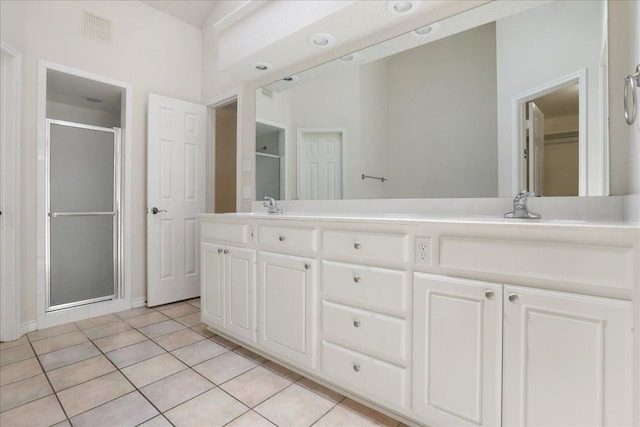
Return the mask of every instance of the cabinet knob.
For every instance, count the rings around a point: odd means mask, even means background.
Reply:
[[[284,237],[286,236],[280,235],[278,238],[278,239],[280,242],[284,242],[286,238]]]
[[[305,269],[307,270],[311,268],[311,265],[307,263],[305,263],[304,266]]]
[[[495,296],[495,293],[491,290],[487,290],[485,293],[485,295],[486,299],[491,300],[493,300]]]
[[[228,254],[229,252],[228,248],[227,250],[226,248],[223,252],[224,254]]]
[[[355,247],[353,248],[357,250],[361,248],[361,244],[358,242],[356,242],[352,245]]]
[[[519,298],[517,294],[516,294],[513,293],[508,296],[508,300],[513,303],[517,303],[519,300]]]
[[[353,280],[355,283],[359,283],[361,281],[361,277],[359,275],[355,274],[354,273]]]
[[[216,251],[220,254],[223,252],[223,249],[220,248]]]
[[[355,372],[359,372],[360,370],[360,365],[358,363],[354,363],[353,365],[353,369]]]
[[[353,322],[353,326],[357,328],[361,327],[360,326],[360,321],[357,319],[356,318]]]

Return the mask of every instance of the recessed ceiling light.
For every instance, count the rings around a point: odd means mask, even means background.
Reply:
[[[253,69],[257,71],[267,71],[272,69],[274,67],[270,64],[265,62],[254,62],[249,66]]]
[[[431,35],[436,32],[438,28],[438,24],[434,22],[434,24],[427,25],[422,27],[420,27],[411,32],[413,33],[412,34],[419,36],[424,36]]]
[[[341,61],[345,62],[349,62],[353,61],[359,57],[358,53],[354,53],[348,54],[339,58]]]
[[[334,38],[331,34],[325,33],[317,33],[310,36],[307,40],[309,44],[315,47],[325,47],[330,45],[334,42]]]
[[[288,76],[282,79],[282,80],[289,83],[292,82],[299,80],[297,76]]]
[[[99,103],[103,102],[101,98],[93,96],[85,96],[83,97],[86,101],[94,103]]]
[[[418,6],[419,2],[412,0],[393,0],[387,2],[387,11],[392,14],[397,15],[401,15],[413,12]]]

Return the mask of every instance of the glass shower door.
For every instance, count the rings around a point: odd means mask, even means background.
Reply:
[[[115,298],[118,289],[119,231],[119,161],[119,130],[103,128],[53,120],[48,120],[48,202],[47,309],[52,310]]]

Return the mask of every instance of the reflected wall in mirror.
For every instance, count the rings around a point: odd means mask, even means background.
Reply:
[[[481,197],[510,197],[520,188],[536,189],[542,195],[605,195],[606,147],[606,1],[520,2],[496,1],[336,60],[257,90],[256,118],[260,122],[276,122],[291,130],[284,148],[286,158],[282,165],[284,182],[282,199],[335,199]],[[531,162],[534,146],[528,111],[534,103],[547,117],[538,141],[536,163]],[[571,90],[578,110],[558,112],[550,94],[560,95]],[[315,136],[336,134],[335,143],[322,142]],[[338,186],[338,191],[327,191],[328,186]]]

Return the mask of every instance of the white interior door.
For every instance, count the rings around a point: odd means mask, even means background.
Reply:
[[[534,102],[528,102],[528,116],[527,127],[529,131],[529,147],[528,151],[529,159],[529,191],[533,191],[538,196],[543,196],[544,156],[544,113],[538,108]]]
[[[342,155],[342,132],[318,131],[300,131],[298,140],[299,166],[298,172],[299,186],[298,197],[303,200],[334,200],[343,198]]]
[[[200,294],[198,235],[196,215],[205,212],[205,167],[206,149],[205,116],[206,110],[204,106],[150,93],[148,111],[147,177],[147,306],[154,306],[180,300],[196,297]]]

